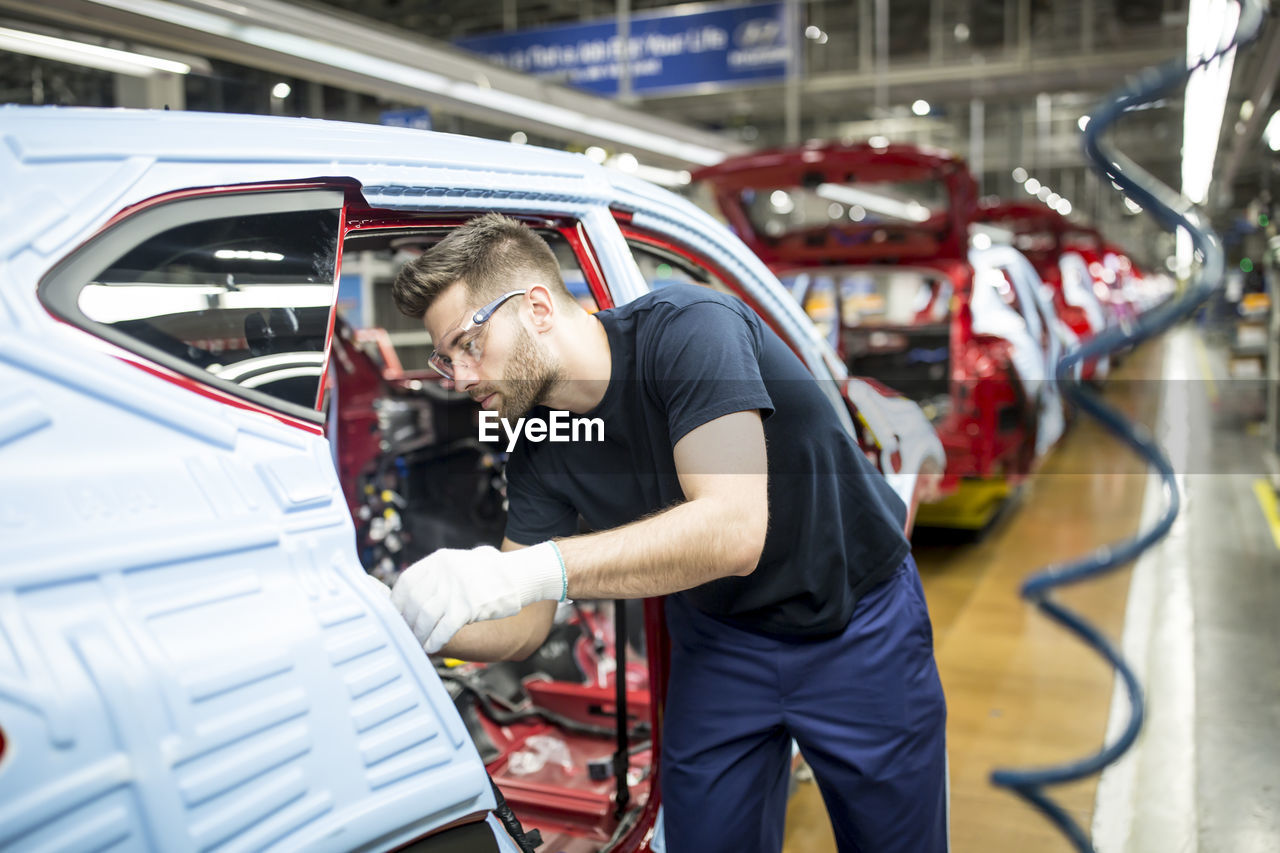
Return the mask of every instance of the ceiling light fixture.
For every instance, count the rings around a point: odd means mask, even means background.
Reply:
[[[857,207],[864,217],[866,211],[873,211],[905,221],[926,222],[931,216],[929,209],[917,202],[904,202],[868,191],[840,184],[824,183],[816,187],[815,192],[824,199],[841,203],[849,206],[851,219]]]
[[[1231,75],[1235,52],[1233,48],[1206,66],[1193,72],[1187,82],[1184,100],[1182,163],[1182,192],[1194,203],[1203,204],[1207,199]],[[1191,65],[1214,53],[1233,38],[1238,24],[1239,6],[1227,0],[1191,0],[1188,15],[1186,62]]]
[[[1263,132],[1263,137],[1271,151],[1280,151],[1280,111],[1276,111],[1270,118]]]
[[[214,252],[214,256],[218,259],[225,260],[233,259],[238,260],[249,260],[280,261],[284,260],[284,255],[280,253],[257,250],[241,250],[221,249]]]
[[[623,152],[612,158],[612,165],[620,171],[627,173],[635,174],[639,170],[640,166],[636,157],[632,154],[628,152]]]
[[[131,76],[147,77],[159,72],[185,75],[190,73],[192,67],[185,63],[96,45],[29,32],[0,27],[0,48],[27,55],[34,56]]]
[[[652,183],[669,188],[676,188],[689,185],[691,179],[690,174],[687,170],[673,170],[641,164],[637,164],[634,170],[628,173]],[[618,170],[628,172],[621,168]]]

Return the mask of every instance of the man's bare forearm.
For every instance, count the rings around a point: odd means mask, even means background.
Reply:
[[[559,541],[568,579],[568,596],[578,598],[633,598],[669,594],[729,576],[751,574],[763,551],[768,521],[767,462],[760,412],[752,410],[722,416],[690,431],[672,448],[681,487],[688,500],[623,527]]]
[[[728,576],[749,574],[759,560],[767,524],[767,502],[763,497],[756,501],[727,501],[705,498],[682,503],[644,519],[612,530],[557,540],[564,558],[568,579],[568,597],[586,599],[609,598],[635,598],[669,594]]]
[[[516,615],[508,618],[471,623],[461,628],[441,651],[442,655],[468,661],[485,661],[522,660],[534,652],[545,640],[554,619],[556,601],[540,601],[527,606]]]

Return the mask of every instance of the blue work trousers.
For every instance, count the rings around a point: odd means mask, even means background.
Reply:
[[[661,783],[667,853],[779,852],[783,840],[792,738],[812,769],[828,810],[841,853],[945,853],[948,847],[947,776],[945,753],[945,702],[933,654],[932,630],[915,562],[910,555],[891,578],[869,591],[858,603],[847,629],[839,636],[813,641],[784,640],[744,630],[707,616],[673,595],[665,603],[673,653],[662,740]]]

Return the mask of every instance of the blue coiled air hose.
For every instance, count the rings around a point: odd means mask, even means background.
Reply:
[[[1230,50],[1255,40],[1261,28],[1264,12],[1261,0],[1240,0],[1241,12],[1234,40],[1191,67],[1183,58],[1138,73],[1110,95],[1092,115],[1084,133],[1084,151],[1094,166],[1167,229],[1186,228],[1201,260],[1200,270],[1183,294],[1142,315],[1131,327],[1112,327],[1065,355],[1056,366],[1056,377],[1065,398],[1090,415],[1157,469],[1163,484],[1165,508],[1155,525],[1129,539],[1100,547],[1084,558],[1051,566],[1028,578],[1021,587],[1021,596],[1035,604],[1047,616],[1067,628],[1114,666],[1126,686],[1131,712],[1127,725],[1116,740],[1088,757],[1044,768],[993,770],[992,783],[1012,790],[1044,814],[1082,853],[1094,853],[1088,834],[1043,789],[1097,773],[1118,759],[1136,739],[1144,718],[1143,692],[1132,669],[1108,639],[1086,619],[1054,600],[1050,593],[1057,587],[1097,577],[1132,561],[1169,531],[1180,509],[1179,490],[1172,465],[1146,429],[1130,422],[1074,377],[1074,368],[1084,360],[1096,359],[1151,338],[1188,316],[1221,282],[1224,263],[1221,241],[1192,203],[1160,182],[1101,138],[1103,133],[1126,111],[1156,99],[1160,94],[1184,84],[1192,72]]]

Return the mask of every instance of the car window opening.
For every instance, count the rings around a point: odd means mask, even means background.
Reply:
[[[449,234],[449,226],[355,230],[347,233],[342,274],[356,279],[349,291],[359,297],[339,303],[336,442],[340,476],[355,519],[358,550],[365,569],[390,583],[402,569],[437,549],[500,545],[507,521],[503,447],[477,441],[478,405],[425,366],[433,344],[420,319],[401,316],[391,301],[391,284],[402,265]],[[526,829],[539,828],[547,838],[558,831],[600,844],[635,820],[647,801],[654,766],[650,735],[651,705],[643,603],[582,601],[562,603],[547,641],[524,661],[483,664],[436,659],[436,667],[489,773]],[[564,229],[537,228],[557,256],[568,291],[588,312],[599,310],[582,263]],[[372,317],[387,328],[352,330]],[[621,795],[629,802],[609,820]],[[625,635],[621,653],[615,655],[619,635]]]

